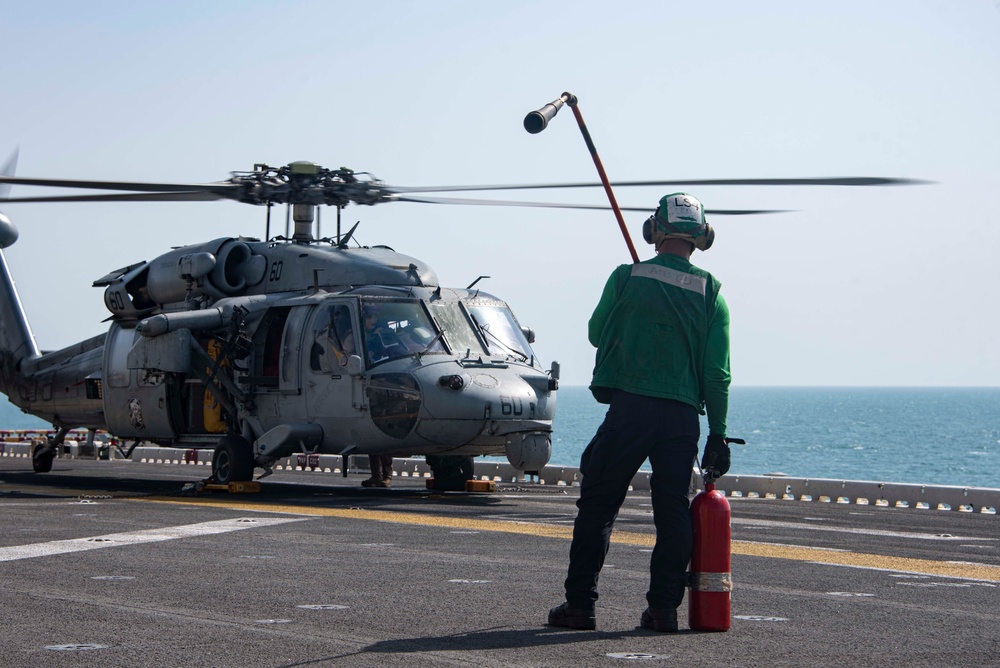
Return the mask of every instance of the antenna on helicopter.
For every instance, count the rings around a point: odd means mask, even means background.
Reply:
[[[343,238],[338,237],[337,242],[337,246],[342,249],[346,249],[349,242],[352,238],[353,234],[360,224],[360,221],[357,221],[347,233]]]

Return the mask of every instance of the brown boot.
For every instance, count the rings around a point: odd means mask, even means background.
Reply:
[[[361,482],[361,486],[368,488],[375,487],[383,487],[385,486],[381,477],[373,476]]]

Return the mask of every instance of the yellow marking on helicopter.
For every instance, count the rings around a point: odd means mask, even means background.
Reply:
[[[211,499],[162,499],[148,498],[139,501],[201,505],[207,505],[243,511],[267,512],[373,521],[468,530],[498,532],[568,540],[572,538],[572,527],[530,522],[444,517],[424,514],[354,508],[315,508],[296,506],[230,502]],[[820,564],[872,569],[955,578],[1000,582],[1000,567],[982,564],[960,563],[852,552],[833,551],[806,547],[770,544],[747,541],[732,541],[732,554],[737,555],[811,562]],[[611,538],[614,543],[644,547],[654,547],[655,534],[615,530]]]

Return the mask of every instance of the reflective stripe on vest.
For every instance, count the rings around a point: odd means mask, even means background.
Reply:
[[[631,276],[635,276],[649,278],[700,294],[704,296],[706,292],[707,279],[684,272],[653,264],[633,264],[631,271]]]

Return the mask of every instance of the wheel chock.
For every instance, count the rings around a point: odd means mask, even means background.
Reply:
[[[491,480],[487,481],[483,480],[469,480],[465,482],[465,492],[474,492],[489,493],[497,491],[497,486],[495,482]]]
[[[469,492],[488,493],[497,491],[497,487],[495,481],[473,480],[464,481],[464,491]],[[444,489],[440,489],[436,486],[434,478],[429,478],[425,480],[426,489],[436,491],[462,491],[462,489],[457,487],[449,487]]]
[[[231,482],[225,485],[221,484],[208,484],[204,485],[204,490],[217,491],[225,491],[231,493],[256,493],[261,491],[261,483],[254,481],[245,481],[241,482]]]

